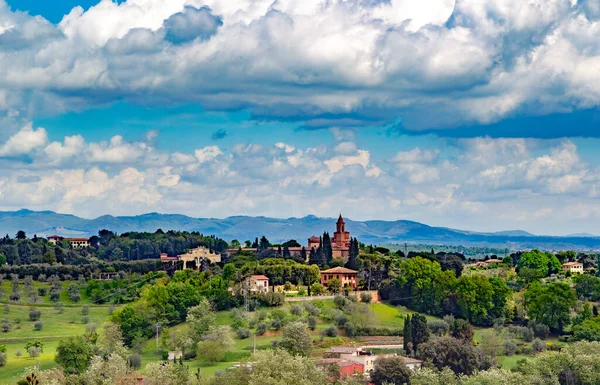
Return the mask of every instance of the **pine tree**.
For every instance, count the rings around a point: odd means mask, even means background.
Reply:
[[[318,265],[320,264],[320,260],[318,257],[317,253],[317,249],[315,249],[314,247],[310,249],[309,264],[311,265],[316,264],[314,265]]]
[[[412,344],[412,325],[411,318],[409,314],[407,314],[404,322],[403,337],[403,343],[404,349],[407,355],[410,355],[410,350],[411,350],[409,345]]]
[[[271,245],[267,238],[263,235],[260,240],[259,246],[259,250],[262,251],[267,250]]]
[[[332,246],[330,237],[328,232],[325,232],[322,239],[322,244],[323,244],[322,248],[324,261],[324,265],[329,266],[331,266],[333,261]]]

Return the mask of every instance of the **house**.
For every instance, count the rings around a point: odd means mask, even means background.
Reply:
[[[351,361],[361,365],[363,369],[363,374],[368,377],[374,368],[375,363],[378,358],[396,356],[396,354],[375,354],[370,351],[365,350],[361,347],[332,347],[325,352],[325,356],[331,359],[338,359]],[[408,357],[402,357],[408,368],[412,370],[419,369],[422,367],[423,361]]]
[[[117,385],[143,385],[147,383],[144,376],[139,374],[130,374],[117,381]]]
[[[215,253],[209,249],[203,246],[201,246],[196,248],[192,249],[185,253],[177,256],[170,256],[166,253],[161,253],[160,258],[161,262],[171,265],[176,265],[179,261],[183,262],[182,267],[183,270],[190,268],[187,263],[194,263],[190,266],[195,266],[196,270],[200,268],[202,260],[207,260],[213,263],[221,263],[221,255]]]
[[[357,271],[353,270],[343,267],[337,267],[327,270],[321,271],[321,285],[326,286],[330,280],[335,279],[339,280],[342,288],[349,287],[356,290],[357,286]]]
[[[323,358],[325,359],[320,359],[315,362],[316,365],[326,370],[327,373],[331,373],[327,370],[333,365],[337,366],[336,375],[331,378],[332,381],[342,380],[349,376],[353,376],[357,374],[362,374],[364,370],[362,365],[356,362],[349,360],[337,358]]]
[[[402,356],[402,358],[404,361],[404,362],[409,369],[412,370],[420,369],[422,367],[423,363],[423,361],[414,358]]]
[[[571,273],[572,274],[582,274],[584,270],[583,268],[583,264],[579,262],[567,262],[562,265],[563,269],[564,270]]]
[[[98,280],[112,280],[118,277],[119,273],[117,272],[101,272],[99,273],[98,274]]]
[[[269,278],[263,275],[252,275],[249,279],[249,291],[253,293],[258,293],[262,292],[264,293],[268,292],[269,288]]]
[[[61,242],[64,241],[68,241],[73,249],[77,249],[86,248],[89,246],[89,239],[87,238],[67,238],[56,235],[52,235],[47,238],[49,243],[56,245]]]

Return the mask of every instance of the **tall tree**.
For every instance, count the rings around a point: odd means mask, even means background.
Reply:
[[[307,255],[307,253],[305,247],[303,246],[300,253],[300,257],[302,261],[306,261]]]
[[[412,341],[412,326],[410,314],[407,314],[405,320],[404,319],[403,338],[403,346],[405,351],[407,355],[410,355],[411,351]]]
[[[373,371],[370,376],[372,383],[376,385],[391,384],[397,385],[410,384],[410,372],[403,359],[397,356],[390,357],[381,357],[376,359],[375,362]]]
[[[26,235],[25,231],[21,230],[19,230],[16,234],[15,238],[21,240],[26,239]]]
[[[428,341],[429,339],[429,330],[427,326],[427,321],[424,315],[418,314],[414,314],[411,320],[411,334],[413,346],[413,351],[417,352],[419,345]]]
[[[350,269],[354,270],[358,270],[358,266],[357,259],[358,255],[357,251],[357,242],[355,238],[351,238],[349,248],[349,256],[348,261],[347,261],[345,266]]]
[[[267,238],[263,235],[260,240],[259,245],[259,250],[262,251],[267,250],[271,245]]]
[[[331,241],[330,236],[328,232],[324,232],[322,240],[323,246],[322,246],[324,262],[324,265],[329,266],[331,266],[333,261],[333,253]]]

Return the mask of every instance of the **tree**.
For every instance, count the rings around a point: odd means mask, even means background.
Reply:
[[[129,366],[127,360],[119,354],[110,354],[105,361],[105,359],[99,356],[93,356],[91,360],[88,368],[84,373],[82,377],[86,385],[95,385],[118,384],[122,378],[129,374]]]
[[[153,385],[184,385],[189,383],[189,376],[190,378],[189,370],[186,366],[179,364],[170,362],[166,362],[156,362],[147,364],[144,371],[145,377],[144,384]]]
[[[383,356],[376,359],[374,365],[373,371],[370,375],[371,382],[376,385],[393,384],[397,385],[406,384],[410,384],[410,372],[401,357],[395,356],[387,357]]]
[[[264,251],[271,247],[271,244],[265,236],[263,235],[260,240],[258,247],[258,251]]]
[[[461,341],[451,337],[441,337],[432,340],[421,345],[419,349],[419,357],[423,360],[429,362],[440,371],[447,366],[456,374],[471,374],[480,368],[479,354],[471,343]]]
[[[450,325],[450,334],[452,337],[465,342],[472,342],[474,337],[474,330],[471,324],[467,320],[459,319],[455,319]]]
[[[204,298],[202,298],[199,304],[189,309],[187,315],[187,319],[186,319],[190,326],[190,330],[193,339],[197,340],[210,329],[210,327],[214,325],[216,316],[211,307],[211,304]]]
[[[586,340],[587,341],[600,341],[600,317],[594,317],[596,318],[587,319],[577,325],[573,326],[573,334],[572,339],[576,341]]]
[[[126,352],[123,345],[123,337],[121,327],[117,324],[110,321],[103,324],[101,333],[98,339],[97,344],[106,354],[110,355],[114,353],[124,356]]]
[[[7,259],[6,256],[2,253],[0,253],[0,266],[2,266],[6,264],[7,263]]]
[[[283,330],[283,337],[279,344],[283,349],[287,350],[290,354],[308,356],[312,348],[312,339],[308,331],[305,323],[297,321],[299,322],[293,322],[285,326]]]
[[[331,266],[333,261],[333,253],[331,241],[330,236],[328,232],[324,232],[322,240],[323,245],[322,246],[322,250],[323,266]]]
[[[538,282],[532,282],[524,293],[524,303],[529,317],[537,322],[545,324],[553,330],[561,333],[570,322],[570,314],[571,310],[576,304],[577,299],[575,293],[568,285],[561,283],[553,283],[543,286]]]
[[[57,260],[56,259],[56,255],[54,252],[50,251],[49,251],[45,253],[42,260],[43,262],[51,265],[55,264]]]
[[[412,343],[412,327],[410,314],[407,314],[405,320],[404,319],[403,334],[403,346],[405,351],[407,355],[410,355],[411,351]]]
[[[330,292],[338,294],[341,289],[341,282],[339,279],[335,278],[331,279],[327,282],[327,287]]]
[[[93,355],[93,351],[92,348],[83,336],[77,336],[75,337],[70,337],[60,340],[56,352],[55,361],[60,365],[61,365],[66,373],[83,373],[88,368],[90,360]]]
[[[519,276],[527,281],[542,278],[554,273],[556,273],[561,270],[562,266],[554,254],[546,253],[536,249],[523,253],[520,258],[516,266],[516,270]]]
[[[414,314],[411,319],[411,335],[413,347],[413,351],[417,352],[420,345],[428,341],[429,339],[429,330],[427,326],[427,320],[424,315],[418,314]]]
[[[345,265],[345,267],[354,270],[358,270],[358,249],[356,243],[357,242],[355,238],[351,238],[349,248],[349,255],[348,260]]]
[[[19,230],[16,234],[15,238],[19,240],[23,240],[27,238],[26,235],[25,231],[21,230]]]

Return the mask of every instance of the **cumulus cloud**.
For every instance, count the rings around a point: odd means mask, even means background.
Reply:
[[[31,123],[23,127],[6,141],[0,148],[0,157],[7,157],[28,154],[33,150],[44,146],[48,142],[48,137],[45,129],[43,128],[34,129]]]
[[[207,109],[246,109],[256,118],[302,121],[305,128],[385,125],[401,119],[404,132],[493,123],[514,116],[542,115],[594,108],[600,105],[600,72],[596,70],[600,57],[598,7],[593,1],[437,0],[433,3],[416,0],[371,1],[223,0],[128,0],[121,3],[102,1],[87,10],[77,6],[56,26],[41,18],[10,10],[4,2],[0,7],[0,95],[10,91],[10,97],[0,101],[0,109],[15,109],[32,114],[25,106],[36,105],[36,112],[65,111],[120,100],[147,105],[161,105],[164,101],[201,103]],[[551,135],[569,134],[564,128]],[[598,135],[590,125],[588,135]]]

